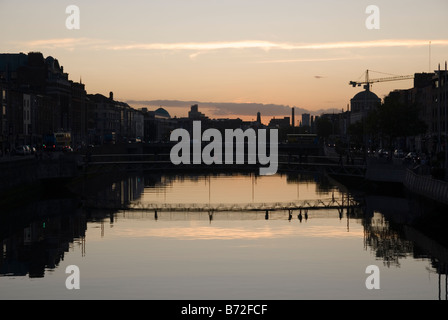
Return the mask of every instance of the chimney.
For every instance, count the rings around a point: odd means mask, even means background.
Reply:
[[[294,111],[295,113],[294,108],[295,107],[292,107],[292,127],[295,127],[295,116]]]
[[[110,100],[113,100],[113,93],[114,92],[110,91],[109,96]]]

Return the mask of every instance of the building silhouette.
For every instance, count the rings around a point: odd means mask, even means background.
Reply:
[[[83,83],[70,80],[63,67],[56,58],[49,56],[45,58],[41,52],[29,52],[31,53],[0,54],[0,92],[1,96],[0,143],[0,149],[2,154],[12,151],[16,146],[26,144],[38,146],[42,145],[43,138],[46,134],[62,131],[71,133],[71,142],[73,146],[82,146],[87,144],[136,139],[144,134],[144,121],[141,112],[131,107],[126,103],[114,100],[112,91],[107,98],[100,94],[88,94]]]
[[[310,127],[311,123],[310,121],[311,117],[310,119],[310,114],[308,113],[303,113],[302,116],[301,126],[304,127]]]
[[[414,78],[414,83],[412,88],[400,90],[396,90],[390,93],[390,95],[397,97],[402,104],[409,105],[417,105],[420,110],[420,119],[424,121],[427,127],[426,133],[415,137],[406,137],[406,147],[414,151],[430,154],[435,154],[445,150],[446,138],[448,133],[447,128],[447,120],[446,116],[447,108],[448,86],[448,74],[447,70],[435,70],[434,73],[415,73]]]
[[[368,89],[365,90],[358,93],[350,100],[351,118],[351,123],[355,123],[361,120],[367,116],[369,112],[373,110],[379,106],[382,100],[374,93]]]
[[[153,111],[149,111],[146,107],[141,109],[144,119],[144,142],[154,142],[165,141],[169,140],[170,132],[175,129],[177,122],[176,120],[171,118],[171,116],[168,111],[161,107]]]
[[[291,126],[291,121],[290,117],[279,118],[275,118],[275,117],[270,120],[268,127],[275,128],[286,128]]]
[[[188,114],[188,118],[196,120],[200,120],[208,118],[203,114],[204,113],[198,111],[198,105],[196,104],[194,105],[192,105],[190,110]]]

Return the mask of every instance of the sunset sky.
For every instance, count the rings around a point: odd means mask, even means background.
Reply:
[[[49,1],[0,0],[0,45],[2,53],[41,51],[43,55],[57,58],[71,80],[84,82],[88,93],[100,93],[106,95],[113,90],[115,99],[122,101],[133,101],[131,105],[136,107],[149,106],[134,101],[164,100],[277,104],[302,108],[312,111],[332,108],[343,109],[360,89],[347,85],[352,80],[363,80],[365,69],[380,71],[371,73],[371,78],[377,78],[433,71],[439,63],[443,66],[448,58],[448,0],[376,0],[310,1],[288,0],[205,0]],[[372,89],[381,98],[392,90],[412,87],[412,80],[375,83]],[[71,4],[80,8],[80,29],[70,30],[66,26],[66,8]],[[369,30],[364,23],[370,14],[365,11],[370,4],[380,9],[380,30]],[[171,115],[186,116],[188,108],[171,109]],[[229,114],[229,118],[239,114]]]

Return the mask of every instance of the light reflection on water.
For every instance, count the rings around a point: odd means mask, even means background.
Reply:
[[[385,214],[377,210],[384,201],[387,208],[392,208],[392,200],[375,197],[363,208],[344,208],[342,214],[335,209],[310,210],[306,219],[299,220],[297,209],[290,216],[288,211],[262,212],[194,212],[108,211],[76,209],[70,204],[51,202],[40,211],[52,210],[66,213],[49,216],[41,215],[27,226],[3,237],[0,265],[0,299],[265,299],[446,299],[444,268],[446,249],[436,245],[413,229],[396,227]],[[345,193],[327,181],[284,176],[256,177],[249,175],[224,176],[168,176],[132,177],[112,183],[98,194],[101,198],[117,197],[126,202],[136,201],[178,203],[268,202],[341,197]],[[81,290],[65,289],[65,267],[72,264],[77,265],[81,272]],[[365,285],[367,275],[365,271],[368,265],[376,265],[380,268],[381,286],[380,290],[368,290]],[[425,249],[438,247],[438,255],[431,256]],[[402,199],[398,199],[398,207],[406,214]]]
[[[288,220],[288,213],[283,211],[270,212],[267,222],[265,212],[215,212],[211,218],[208,213],[200,212],[171,212],[159,213],[156,220],[153,213],[143,212],[118,212],[115,219],[115,223],[125,220],[135,221],[130,228],[121,228],[114,233],[123,236],[147,238],[155,237],[160,238],[183,240],[220,240],[255,239],[296,238],[299,231],[301,237],[334,238],[348,238],[352,237],[359,238],[364,236],[361,229],[354,229],[350,230],[349,221],[340,221],[335,225],[334,220],[338,219],[338,212],[334,210],[311,211],[308,219],[300,222],[296,215],[287,224],[283,223]],[[162,224],[156,228],[146,228],[146,222],[151,221]],[[300,229],[298,225],[308,223],[308,221],[319,221],[319,223],[311,223]],[[274,228],[278,222],[280,222],[277,228]]]
[[[145,188],[141,201],[171,203],[233,203],[264,202],[277,202],[290,201],[302,199],[311,200],[318,199],[324,197],[331,197],[336,191],[336,197],[340,196],[338,189],[332,186],[327,189],[323,189],[319,188],[319,184],[312,180],[288,180],[288,177],[284,175],[265,176],[245,175],[221,175],[217,176],[197,176],[187,177],[177,176],[171,177],[165,176],[160,183],[152,187]]]

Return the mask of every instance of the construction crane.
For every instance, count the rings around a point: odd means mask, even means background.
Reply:
[[[410,75],[400,76],[388,74],[392,76],[393,77],[386,77],[374,79],[370,79],[369,75],[369,71],[373,70],[366,70],[365,75],[365,81],[351,81],[348,83],[354,87],[364,85],[364,89],[369,90],[370,90],[371,84],[373,83],[382,82],[393,81],[402,80],[413,79],[415,75]],[[386,73],[379,72],[377,71],[372,71],[379,73],[386,74]]]

